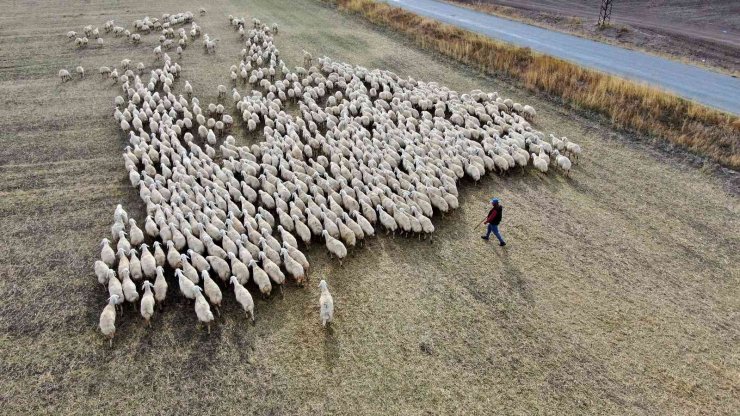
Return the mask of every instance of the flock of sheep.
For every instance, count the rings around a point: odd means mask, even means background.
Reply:
[[[249,28],[245,20],[229,16],[229,21],[245,44],[238,64],[230,67],[231,95],[225,85],[218,85],[219,102],[201,106],[187,80],[180,95],[172,92],[182,70],[162,49],[172,25],[190,23],[196,28],[191,12],[155,19],[146,18],[133,24],[137,30],[161,28],[163,35],[153,54],[162,67],[151,71],[147,80],[141,79],[143,63],[135,73],[126,59],[122,76],[101,70],[121,83],[123,94],[115,99],[114,117],[130,143],[123,155],[130,183],[138,189],[147,213],[142,230],[120,205],[115,209],[110,238],[102,241],[101,257],[93,266],[99,282],[109,291],[109,302],[100,317],[99,329],[112,340],[115,333],[116,307],[132,302],[148,324],[154,313],[154,304],[166,302],[169,287],[166,275],[174,273],[180,294],[193,301],[197,318],[209,328],[229,288],[249,319],[254,320],[254,303],[249,288],[268,298],[277,284],[281,291],[288,277],[303,286],[310,266],[302,248],[320,240],[340,264],[349,250],[375,234],[377,226],[389,233],[425,238],[434,232],[432,217],[458,207],[458,181],[466,176],[476,181],[491,170],[501,175],[518,166],[523,169],[530,164],[543,173],[553,165],[568,173],[581,148],[576,144],[551,135],[549,142],[528,123],[537,115],[534,109],[478,90],[463,95],[439,85],[321,58],[316,61],[305,51],[303,67],[288,68],[273,41],[278,26],[267,27],[254,18]],[[231,133],[234,109],[247,131],[258,131],[264,140],[250,146],[239,145]],[[320,319],[324,326],[333,320],[333,301],[325,280],[320,280]],[[204,35],[205,52],[212,52],[211,41]],[[196,36],[182,36],[179,49]]]

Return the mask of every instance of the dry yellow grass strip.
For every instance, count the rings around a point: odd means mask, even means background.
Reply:
[[[491,73],[502,74],[520,81],[526,88],[562,98],[572,106],[596,112],[609,118],[615,126],[667,140],[733,169],[740,169],[740,118],[715,110],[657,89],[579,66],[561,59],[535,53],[531,49],[513,46],[391,6],[371,0],[333,0],[341,9],[361,15],[373,23],[389,27],[411,37],[415,42],[423,47],[435,50]]]

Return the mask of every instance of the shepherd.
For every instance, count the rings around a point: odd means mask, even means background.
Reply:
[[[494,198],[490,200],[492,207],[483,223],[487,224],[487,230],[486,235],[480,237],[484,240],[488,241],[491,233],[493,233],[497,238],[499,240],[500,246],[505,246],[506,243],[499,232],[498,227],[501,221],[502,217],[503,209],[498,198]]]

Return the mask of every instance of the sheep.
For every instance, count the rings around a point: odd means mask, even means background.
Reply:
[[[94,264],[94,270],[98,281],[104,288],[107,286],[108,282],[109,275],[109,271],[112,271],[106,263],[101,260],[96,260]]]
[[[537,154],[533,153],[531,153],[533,164],[540,172],[545,173],[548,171],[548,164],[544,159],[540,158]]]
[[[201,7],[199,10],[200,17],[201,16],[205,16],[207,12],[205,8]]]
[[[563,137],[562,141],[565,149],[571,157],[573,157],[577,161],[581,152],[581,147],[577,144],[568,140],[567,137]]]
[[[178,279],[179,288],[182,295],[191,300],[195,299],[195,290],[196,285],[183,274],[182,270],[178,269],[175,272]]]
[[[116,256],[113,250],[110,245],[110,241],[105,237],[101,242],[101,260],[109,267],[113,267],[116,262]]]
[[[249,265],[253,269],[251,274],[254,281],[258,286],[262,294],[263,298],[269,296],[271,292],[272,288],[269,277],[265,271],[257,265],[256,261],[252,260]]]
[[[136,256],[137,253],[135,249],[131,249],[130,252],[129,269],[131,278],[135,281],[140,281],[143,277],[143,272],[141,266],[140,260]]]
[[[109,295],[116,295],[118,296],[117,300],[116,305],[121,304],[125,300],[122,288],[121,282],[116,276],[115,271],[109,269],[108,274],[108,291]]]
[[[153,245],[155,249],[153,254],[156,262],[157,266],[164,266],[166,261],[166,257],[163,250],[162,251],[161,245],[157,240]]]
[[[58,75],[61,79],[62,83],[63,83],[72,79],[72,78],[69,72],[65,69],[60,69]]]
[[[467,176],[476,180],[493,170],[502,174],[515,165],[527,166],[531,151],[536,166],[553,150],[525,120],[525,106],[499,99],[497,95],[475,92],[460,95],[437,85],[401,79],[391,73],[351,67],[320,58],[316,67],[307,52],[303,68],[290,71],[278,55],[267,27],[256,21],[254,30],[243,33],[249,39],[238,64],[229,69],[232,78],[249,80],[254,89],[244,96],[232,88],[232,101],[244,121],[244,130],[258,131],[266,140],[250,146],[241,146],[227,133],[234,120],[223,107],[227,88],[219,88],[219,100],[207,107],[192,96],[192,86],[186,81],[183,96],[176,96],[174,83],[181,70],[165,52],[167,43],[175,36],[171,27],[179,23],[175,16],[166,16],[159,25],[149,20],[146,25],[163,32],[158,58],[163,60],[161,67],[152,69],[149,80],[142,80],[139,73],[126,68],[120,79],[122,90],[113,110],[116,121],[126,133],[131,147],[123,152],[129,181],[137,187],[146,211],[144,232],[129,227],[118,217],[113,225],[111,240],[123,249],[117,270],[128,269],[129,279],[136,277],[137,260],[146,279],[155,273],[154,298],[157,303],[157,282],[165,283],[162,266],[174,266],[180,290],[192,300],[202,275],[204,298],[215,306],[208,287],[224,290],[211,277],[217,276],[243,288],[252,277],[264,296],[270,296],[273,284],[283,284],[286,275],[303,284],[309,263],[297,247],[298,239],[309,245],[313,235],[322,235],[331,257],[337,255],[341,265],[349,247],[375,232],[374,227],[379,221],[389,233],[415,233],[421,238],[435,230],[430,219],[436,212],[444,213],[459,206],[457,182]],[[135,247],[147,237],[159,242],[152,249],[141,243],[141,260],[133,250],[128,258],[124,250],[127,237]],[[242,19],[230,19],[236,31],[243,27]],[[105,282],[104,266],[99,263],[98,278]],[[208,53],[208,42],[217,42],[206,35],[202,39]],[[293,99],[298,113],[292,113],[288,99]],[[281,237],[271,235],[275,226]]]
[[[136,225],[136,221],[131,217],[129,220],[129,225],[130,229],[129,233],[130,239],[130,243],[135,246],[141,245],[144,241],[144,235],[140,228]]]
[[[260,255],[260,259],[262,262],[262,268],[267,274],[272,281],[280,287],[281,295],[283,292],[283,285],[285,281],[285,276],[282,272],[279,265],[274,262],[269,258],[268,258],[263,251]]]
[[[571,168],[571,161],[566,156],[560,155],[559,151],[557,150],[553,150],[553,155],[557,164],[560,169],[564,171],[566,176],[569,176]]]
[[[111,70],[109,67],[105,66],[101,66],[99,69],[99,73],[100,73],[102,79],[104,79],[110,76]]]
[[[523,110],[522,108],[523,115],[527,120],[532,121],[536,116],[536,112],[534,108],[532,106],[528,105],[524,105]]]
[[[356,236],[352,229],[351,229],[339,219],[337,218],[336,223],[341,239],[345,245],[350,247],[354,247],[356,243]]]
[[[158,303],[162,304],[166,298],[167,291],[168,289],[168,285],[164,276],[163,269],[160,265],[156,269],[156,278],[154,284],[154,295],[155,299]]]
[[[96,41],[97,45],[100,47],[104,46],[105,41],[104,40],[102,37],[98,37]]]
[[[322,279],[319,284],[320,294],[319,304],[320,308],[320,318],[323,327],[332,322],[333,320],[334,309],[334,305],[333,298],[328,289],[326,280]]]
[[[104,308],[99,320],[99,327],[101,331],[105,336],[109,338],[109,344],[112,349],[112,344],[115,333],[115,323],[116,313],[115,306],[118,302],[119,296],[114,294],[109,297],[108,304]]]
[[[211,267],[216,273],[222,281],[227,281],[231,274],[231,270],[228,262],[221,258],[217,256],[207,256],[206,258],[209,263]],[[228,254],[233,260],[234,254],[229,252]]]
[[[239,282],[236,276],[231,276],[230,283],[234,285],[234,291],[237,302],[241,305],[245,312],[248,318],[251,317],[253,324],[255,320],[254,309],[254,303],[251,294]]]
[[[272,27],[272,31],[274,35],[277,35],[278,33],[278,25],[277,23],[273,23]]]
[[[385,211],[381,205],[377,205],[376,209],[377,209],[379,217],[381,224],[386,228],[386,235],[389,231],[394,234],[398,226],[396,220],[390,215]]]
[[[154,311],[155,300],[151,289],[155,286],[151,282],[145,281],[142,286],[144,290],[144,294],[142,296],[140,304],[140,312],[142,316],[146,322],[147,326],[150,326],[150,320],[153,315]]]
[[[215,319],[213,314],[210,309],[210,306],[203,295],[202,292],[203,289],[198,286],[194,286],[193,290],[195,297],[195,303],[194,308],[199,321],[206,324],[208,329],[208,334],[210,334],[210,323]]]
[[[182,263],[182,259],[181,255],[177,250],[173,241],[167,241],[168,250],[167,255],[167,262],[173,269],[181,267]]]
[[[126,235],[125,231],[121,230],[119,231],[118,232],[118,236],[117,251],[119,251],[123,250],[124,252],[128,252],[131,250],[131,246],[130,242],[126,239],[125,235]]]
[[[154,278],[156,274],[156,270],[157,266],[156,261],[154,257],[148,249],[148,244],[141,244],[141,256],[140,260],[142,272],[144,276],[148,279]]]
[[[129,261],[126,252],[123,248],[120,248],[116,253],[116,254],[118,261],[117,269],[116,269],[119,276],[122,276],[124,269],[128,269],[129,267]]]
[[[240,284],[246,284],[250,277],[250,273],[248,268],[237,256],[232,253],[228,253],[230,259],[231,265],[231,270],[233,275],[236,276]]]
[[[327,230],[322,231],[322,235],[325,239],[325,244],[329,252],[334,255],[338,257],[341,267],[342,263],[342,259],[347,256],[347,250],[343,243],[331,236]]]
[[[192,265],[188,262],[188,258],[186,254],[180,254],[181,262],[181,268],[185,276],[195,284],[199,284],[199,271]]]
[[[121,284],[125,300],[133,304],[139,300],[139,295],[136,286],[129,276],[130,274],[128,269],[123,269],[122,278]]]
[[[286,248],[281,248],[281,254],[283,259],[283,263],[287,272],[294,278],[299,285],[303,286],[305,278],[305,272],[302,265],[297,261],[291,257]]]
[[[217,314],[220,315],[220,309],[222,298],[222,293],[219,287],[210,277],[207,271],[203,271],[202,275],[204,291],[210,302],[212,304],[216,307]]]
[[[201,255],[197,252],[190,248],[187,253],[190,257],[191,264],[193,265],[198,272],[202,272],[204,270],[210,270],[210,264],[206,258]],[[201,240],[196,240],[199,241]]]

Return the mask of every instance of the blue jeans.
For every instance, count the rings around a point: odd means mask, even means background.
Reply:
[[[499,241],[501,243],[505,243],[505,242],[500,234],[498,229],[498,225],[490,224],[488,224],[486,236],[485,236],[487,240],[492,232],[493,233]]]

